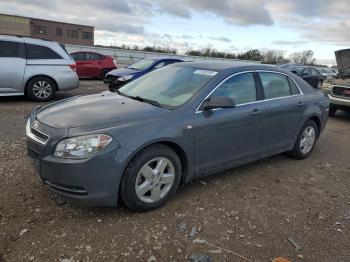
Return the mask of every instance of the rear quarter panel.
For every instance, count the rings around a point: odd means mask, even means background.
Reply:
[[[59,91],[68,90],[76,88],[79,86],[79,80],[77,74],[67,65],[72,64],[67,61],[65,63],[61,60],[52,60],[48,61],[42,60],[27,60],[27,63],[24,76],[24,80],[25,86],[28,81],[33,77],[38,76],[46,76],[52,78],[56,83]]]

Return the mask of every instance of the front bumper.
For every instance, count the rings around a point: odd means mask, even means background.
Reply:
[[[350,107],[350,99],[347,99],[333,96],[332,94],[328,94],[329,100],[330,98],[330,103],[334,105],[342,106],[346,107]]]
[[[126,81],[119,81],[118,78],[120,77],[116,77],[111,75],[107,75],[105,79],[104,80],[104,84],[105,82],[108,86],[110,91],[114,91],[117,90],[127,83],[131,81],[130,80]]]
[[[94,156],[86,159],[65,159],[52,156],[56,144],[50,140],[44,145],[27,137],[27,148],[28,156],[32,158],[40,178],[45,186],[51,191],[66,199],[80,202],[84,204],[96,206],[118,206],[118,199],[119,187],[124,168],[124,163],[126,163],[130,152],[113,142],[100,152]]]

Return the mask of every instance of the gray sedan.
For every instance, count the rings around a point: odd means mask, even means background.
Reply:
[[[88,96],[70,98],[35,110],[31,113],[26,129],[28,140],[28,153],[36,164],[41,180],[50,190],[68,199],[77,200],[94,205],[117,206],[120,199],[132,210],[143,211],[159,208],[174,194],[180,183],[184,183],[194,178],[214,173],[284,152],[297,159],[307,158],[311,153],[327,121],[330,100],[322,93],[314,89],[298,76],[278,68],[267,66],[218,63],[179,63],[152,72],[124,86],[116,93],[107,92]]]

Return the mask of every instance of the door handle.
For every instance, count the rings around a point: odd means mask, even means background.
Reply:
[[[305,104],[301,101],[299,101],[298,104],[298,106],[303,106]]]
[[[260,110],[258,109],[254,109],[251,111],[251,115],[258,115],[260,112]]]

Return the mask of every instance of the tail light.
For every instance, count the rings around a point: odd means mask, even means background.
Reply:
[[[116,68],[118,68],[117,61],[116,59],[113,59],[113,62]]]
[[[75,63],[74,64],[70,64],[69,66],[72,70],[72,71],[76,72],[77,67]]]

